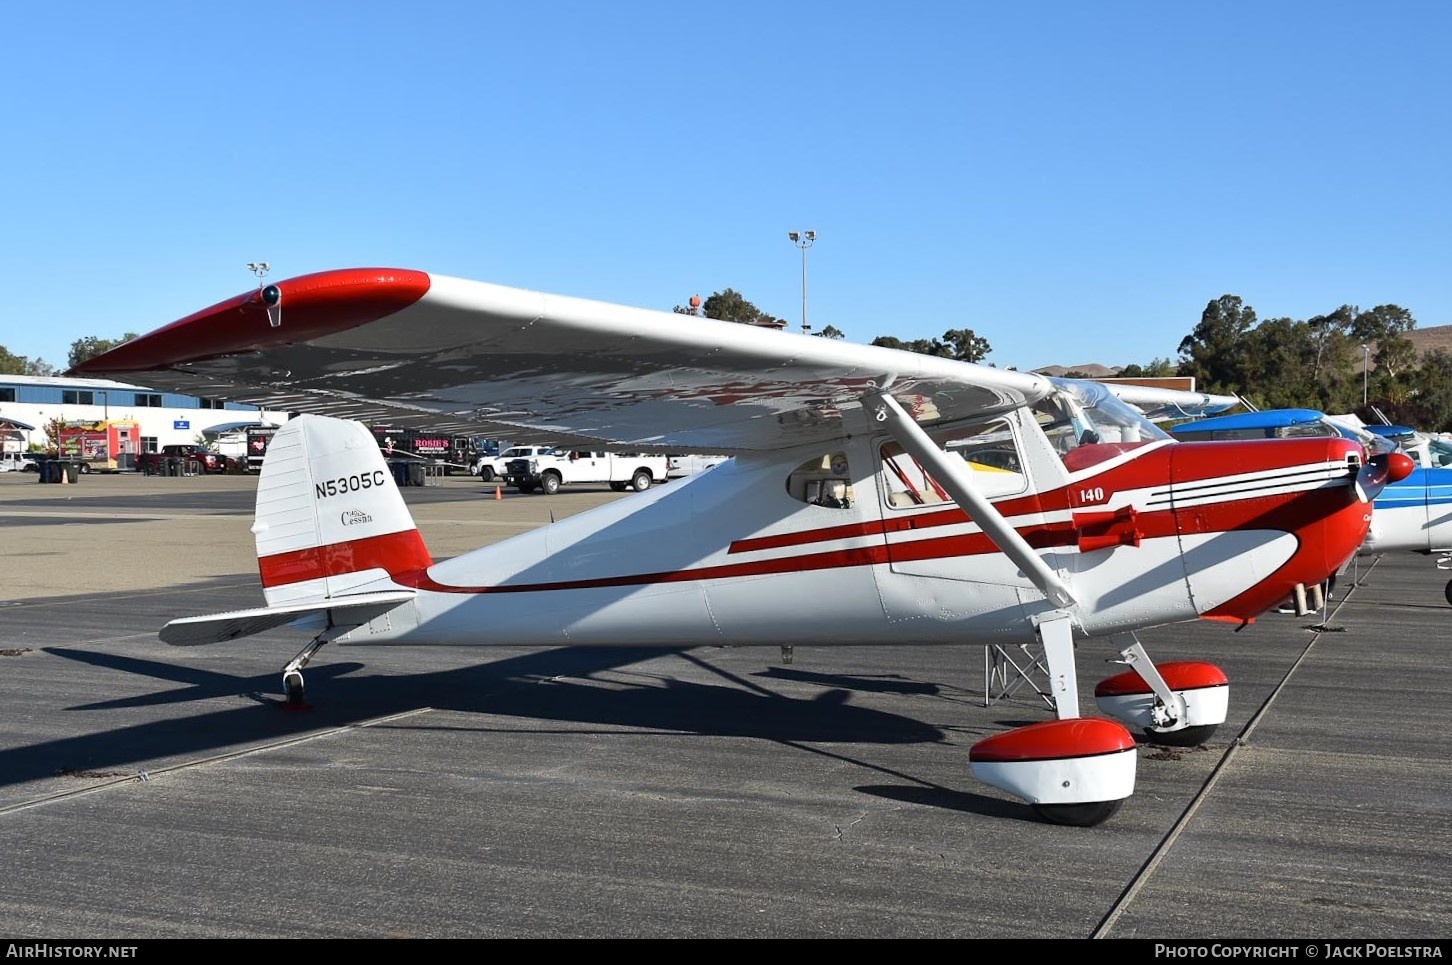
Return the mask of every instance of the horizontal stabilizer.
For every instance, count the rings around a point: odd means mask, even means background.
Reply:
[[[387,591],[346,596],[316,601],[282,605],[178,619],[168,622],[159,633],[160,639],[169,644],[180,646],[191,646],[221,642],[255,634],[302,620],[313,615],[326,614],[329,626],[336,627],[360,626],[413,599],[415,591]]]

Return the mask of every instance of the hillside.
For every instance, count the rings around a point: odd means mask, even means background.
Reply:
[[[1121,367],[1111,367],[1094,363],[1085,363],[1076,365],[1052,365],[1033,370],[1039,374],[1057,377],[1072,371],[1082,373],[1091,378],[1102,378],[1115,376]]]
[[[1452,353],[1452,324],[1428,328],[1416,329],[1410,332],[1407,337],[1411,340],[1420,355],[1433,350],[1441,349]]]

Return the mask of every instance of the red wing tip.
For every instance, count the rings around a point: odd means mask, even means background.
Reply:
[[[276,282],[239,294],[150,332],[70,368],[67,376],[99,376],[162,370],[186,363],[302,342],[362,325],[401,311],[421,299],[432,286],[429,274],[419,270],[386,268],[355,268],[323,271]]]

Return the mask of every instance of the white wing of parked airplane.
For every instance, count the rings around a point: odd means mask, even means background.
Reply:
[[[1104,381],[1104,385],[1118,398],[1140,409],[1151,421],[1156,422],[1197,418],[1221,413],[1241,403],[1239,398],[1233,395],[1203,393],[1123,382]]]
[[[732,452],[772,450],[843,435],[843,414],[873,390],[889,390],[922,421],[949,422],[1006,411],[1043,398],[1052,388],[1045,377],[904,352],[678,314],[527,291],[414,271],[360,269],[321,273],[253,291],[206,309],[76,367],[76,373],[144,374],[149,387],[252,403],[269,410],[301,411],[391,425],[542,441],[596,440],[621,448],[677,452]]]

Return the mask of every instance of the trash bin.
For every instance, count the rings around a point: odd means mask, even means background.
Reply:
[[[74,463],[67,463],[64,467],[65,474],[67,483],[74,484],[78,482],[79,478],[79,466]]]
[[[182,459],[175,457],[168,457],[165,459],[166,467],[165,475],[169,477],[180,477],[182,474]]]
[[[401,461],[392,461],[389,464],[395,483],[400,487],[409,485],[407,464]]]
[[[44,469],[47,483],[59,483],[61,479],[62,469],[62,465],[59,461],[53,460],[45,462]]]
[[[425,465],[421,462],[412,462],[407,464],[410,485],[421,487],[425,485]]]

